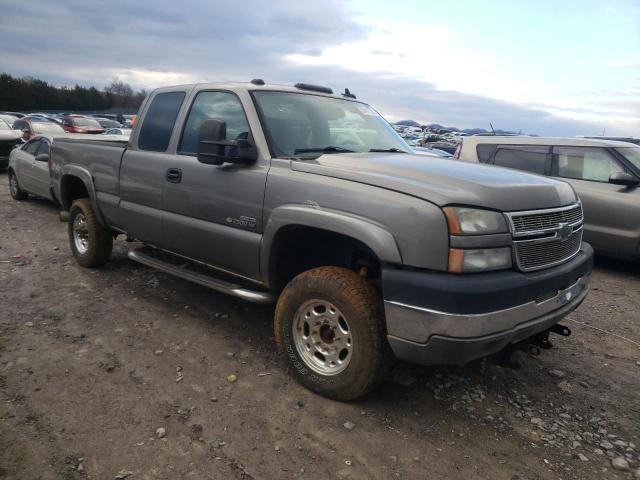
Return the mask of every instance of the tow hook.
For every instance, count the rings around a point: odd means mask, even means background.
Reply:
[[[559,324],[555,324],[547,331],[561,335],[566,337],[571,335],[571,330],[567,327]]]

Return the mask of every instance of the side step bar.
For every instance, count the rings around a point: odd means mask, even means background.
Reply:
[[[275,297],[269,292],[250,290],[244,287],[197,272],[189,270],[188,267],[183,267],[177,266],[148,254],[142,249],[137,249],[128,251],[128,257],[132,260],[161,271],[209,288],[222,293],[238,297],[251,302],[265,304],[274,303]]]

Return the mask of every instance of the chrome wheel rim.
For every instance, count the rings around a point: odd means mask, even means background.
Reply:
[[[15,176],[15,174],[11,173],[10,176],[9,180],[10,186],[10,191],[13,197],[17,196],[18,188],[17,178]]]
[[[74,244],[76,249],[80,254],[84,254],[88,251],[89,247],[89,232],[86,220],[83,214],[80,213],[75,216],[73,223],[73,236]]]
[[[330,302],[322,300],[314,299],[306,302],[297,310],[293,325],[293,336],[296,349],[306,366],[315,372],[324,375],[335,375],[340,373],[348,367],[353,353],[353,342],[352,333],[346,318],[338,308]]]

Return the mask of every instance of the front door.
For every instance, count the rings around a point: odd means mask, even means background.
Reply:
[[[268,162],[260,159],[252,164],[224,164],[220,166],[201,164],[196,158],[199,130],[203,121],[210,119],[220,120],[226,123],[227,141],[249,136],[249,126],[241,101],[234,93],[222,91],[201,91],[194,97],[177,149],[177,153],[167,164],[167,176],[165,180],[163,229],[165,238],[170,250],[234,273],[254,279],[259,278],[259,249],[262,233],[262,211]]]
[[[573,186],[582,202],[585,218],[585,228],[584,239],[597,250],[620,254],[628,254],[637,250],[638,242],[638,227],[640,223],[640,211],[637,207],[640,203],[640,189],[611,184],[609,180],[612,173],[625,171],[625,167],[604,148],[596,147],[554,147],[553,175],[560,177]]]
[[[34,178],[33,165],[37,151],[41,142],[41,139],[36,139],[29,142],[25,145],[16,153],[15,162],[15,168],[18,181],[19,184],[22,189],[31,193],[36,193],[36,183]]]
[[[33,193],[41,197],[51,199],[50,182],[50,177],[48,161],[50,150],[50,145],[47,139],[42,138],[39,144],[35,155],[32,160],[32,165],[31,167],[33,183]],[[39,155],[47,155],[47,160],[38,160]]]

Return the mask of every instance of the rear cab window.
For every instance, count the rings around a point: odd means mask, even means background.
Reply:
[[[143,120],[138,140],[138,149],[147,151],[164,152],[168,148],[177,117],[185,97],[185,92],[167,92],[157,94],[152,100]]]

